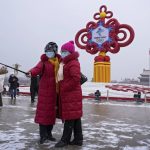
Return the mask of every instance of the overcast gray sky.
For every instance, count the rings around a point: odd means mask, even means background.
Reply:
[[[111,76],[112,80],[116,79],[121,81],[121,78],[137,78],[144,68],[148,70],[149,64],[150,33],[149,28],[150,30],[150,0],[136,1],[138,0],[127,0],[123,1],[115,0],[0,0],[0,62],[10,65],[17,63],[21,64],[20,70],[21,69],[26,71],[34,66],[38,62],[40,57],[44,50],[45,45],[50,41],[54,41],[59,44],[59,49],[63,43],[74,39],[75,35],[78,31],[86,26],[87,22],[95,20],[93,18],[94,13],[98,12],[100,6],[104,4],[107,6],[107,9],[113,12],[113,17],[118,19],[121,24],[127,24],[131,25],[134,29],[135,33],[135,38],[132,44],[126,47],[122,48],[119,53],[115,54],[107,53],[111,58]],[[91,79],[93,75],[93,64],[95,55],[91,55],[80,49],[76,47],[76,48],[80,53],[80,59],[82,71],[85,74]]]

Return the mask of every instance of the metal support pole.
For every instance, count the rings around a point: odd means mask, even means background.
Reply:
[[[144,101],[146,103],[147,103],[146,94],[145,92]]]
[[[109,90],[107,90],[107,101],[109,101]]]

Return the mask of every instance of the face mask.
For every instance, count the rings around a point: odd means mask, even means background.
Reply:
[[[70,55],[70,52],[66,51],[62,51],[61,54],[62,58],[66,57],[66,56]]]
[[[54,58],[55,57],[55,53],[52,51],[50,52],[45,52],[46,56],[49,58]]]

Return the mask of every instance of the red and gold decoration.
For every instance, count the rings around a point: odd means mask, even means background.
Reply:
[[[94,17],[95,22],[91,21],[87,23],[86,28],[82,29],[76,34],[75,39],[76,45],[81,49],[82,49],[91,54],[95,54],[98,53],[98,56],[95,57],[94,68],[94,76],[93,78],[94,82],[110,82],[111,78],[110,74],[111,74],[110,68],[111,68],[110,58],[107,54],[107,52],[109,52],[115,54],[119,52],[121,47],[124,47],[128,45],[133,41],[134,37],[134,31],[132,27],[126,24],[120,24],[117,19],[113,18],[112,19],[113,14],[111,11],[107,11],[107,7],[104,5],[100,7],[99,12],[95,13],[93,19]]]

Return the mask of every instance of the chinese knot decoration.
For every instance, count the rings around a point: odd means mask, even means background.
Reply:
[[[126,24],[120,24],[117,19],[113,18],[112,19],[113,14],[111,11],[107,11],[107,7],[104,5],[102,6],[101,6],[98,13],[95,13],[93,18],[97,21],[95,22],[91,21],[87,23],[86,28],[82,29],[76,34],[75,39],[76,44],[79,48],[84,49],[89,53],[91,54],[95,54],[99,52],[99,56],[102,56],[100,57],[95,57],[95,61],[110,61],[110,60],[109,56],[105,57],[107,52],[116,53],[118,53],[121,47],[124,47],[128,45],[133,41],[134,37],[134,31],[131,26],[130,26]],[[107,18],[107,22],[106,20]]]

